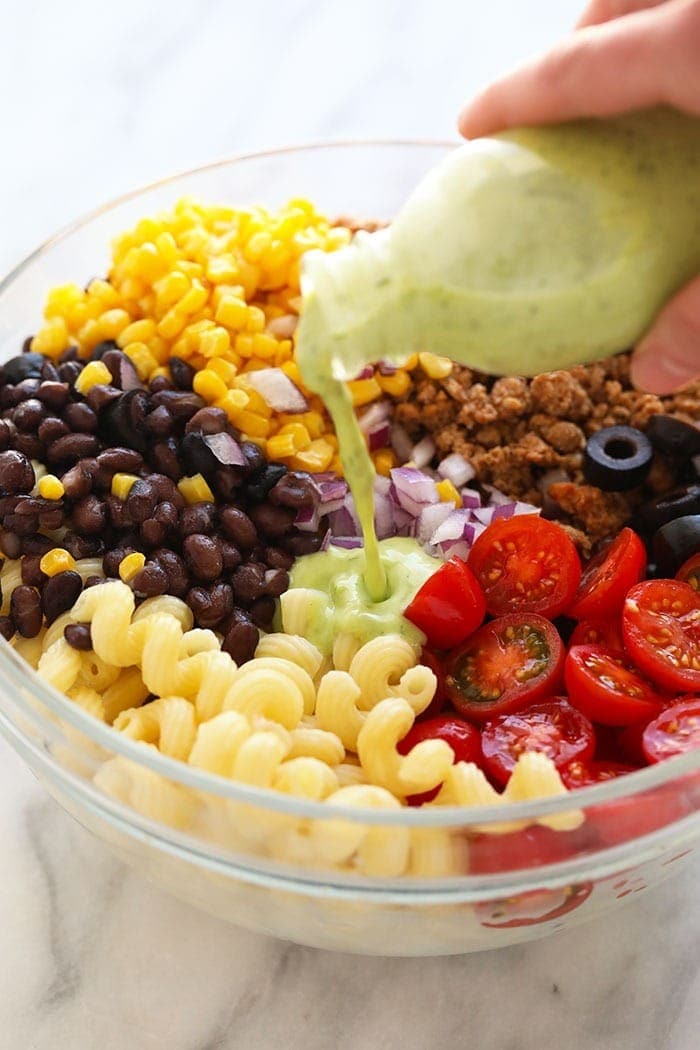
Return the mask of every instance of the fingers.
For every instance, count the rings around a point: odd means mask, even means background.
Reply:
[[[688,285],[667,304],[658,316],[652,330],[645,337],[636,349],[632,359],[631,374],[634,385],[640,389],[660,395],[671,393],[691,381],[700,377],[700,276]]]
[[[511,127],[587,117],[607,116],[664,102],[692,112],[700,112],[700,64],[697,57],[700,46],[700,0],[670,0],[666,4],[632,13],[624,18],[578,30],[550,52],[534,60],[487,88],[462,111],[459,123],[460,131],[469,139]]]
[[[631,13],[661,5],[669,0],[592,0],[584,11],[577,23],[577,28],[604,23]]]

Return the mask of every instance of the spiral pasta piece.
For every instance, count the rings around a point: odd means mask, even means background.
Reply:
[[[258,644],[255,654],[256,659],[268,657],[272,657],[284,659],[301,667],[315,683],[323,667],[324,658],[316,646],[305,638],[298,635],[292,635],[281,633],[273,633],[262,636]]]
[[[289,661],[274,657],[263,657],[244,664],[233,676],[224,703],[224,709],[238,710],[251,716],[260,715],[281,723],[287,729],[296,728],[303,715],[313,713],[316,701],[316,691],[312,680],[304,669]]]
[[[390,697],[401,697],[409,703],[415,714],[419,714],[427,708],[433,697],[438,683],[432,669],[416,663],[416,655],[411,645],[398,635],[387,635],[375,638],[363,645],[350,662],[349,673],[361,689],[361,709],[370,710],[381,701]]]
[[[367,716],[365,712],[359,709],[361,690],[357,683],[346,671],[331,671],[324,675],[319,686],[316,701],[316,719],[320,728],[333,733],[339,738],[346,749],[356,752],[358,737]]]
[[[415,715],[409,703],[400,697],[382,700],[368,715],[358,737],[358,755],[370,781],[385,788],[399,797],[431,790],[443,782],[454,760],[454,751],[444,740],[428,739],[416,744],[405,757],[398,752],[397,745],[413,726]]]
[[[410,847],[409,829],[405,827],[366,825],[339,817],[313,821],[309,835],[316,857],[323,863],[334,865],[346,865],[350,864],[366,874],[378,877],[393,877],[404,873],[408,863]],[[362,807],[392,810],[400,809],[401,804],[390,792],[381,787],[373,785],[353,785],[341,788],[327,799],[328,809],[347,807]]]
[[[188,758],[196,737],[196,728],[193,705],[182,697],[163,697],[141,707],[124,711],[115,718],[114,728],[134,740],[156,745],[162,753],[183,761]]]

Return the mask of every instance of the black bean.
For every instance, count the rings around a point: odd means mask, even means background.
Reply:
[[[231,542],[227,540],[220,540],[223,565],[223,572],[230,573],[240,565],[242,560],[242,555],[236,546]]]
[[[111,474],[118,473],[136,473],[143,466],[143,458],[139,452],[127,447],[115,446],[100,452],[97,458],[97,465]]]
[[[62,353],[59,358],[59,363],[76,362],[80,363],[82,368],[82,362],[79,362],[79,356],[78,347],[74,345],[67,347]]]
[[[39,425],[37,434],[40,440],[46,444],[50,444],[54,441],[70,433],[70,429],[60,418],[53,416],[48,416]]]
[[[182,457],[190,474],[201,472],[207,474],[222,468],[236,468],[237,478],[242,478],[242,471],[246,466],[246,460],[237,441],[229,434],[225,432],[210,434],[192,432],[184,436],[181,443]]]
[[[322,542],[322,537],[316,534],[310,533],[299,533],[285,537],[282,542],[285,548],[296,557],[302,556],[308,554],[318,551]]]
[[[134,552],[134,548],[124,543],[120,546],[112,549],[106,552],[103,558],[103,570],[106,576],[113,578],[119,577],[119,566],[122,560],[128,555]]]
[[[66,407],[64,414],[64,419],[75,432],[86,434],[91,434],[96,432],[98,428],[98,417],[95,411],[85,402],[73,402]]]
[[[192,587],[187,593],[186,601],[193,613],[196,622],[199,627],[210,629],[214,628],[230,615],[233,609],[233,595],[231,587],[227,584],[217,583],[209,587],[201,586]]]
[[[228,506],[221,511],[220,518],[221,526],[224,534],[242,550],[251,549],[257,542],[257,531],[252,521],[245,512],[236,507]]]
[[[64,535],[61,541],[62,545],[71,555],[75,560],[91,557],[95,557],[103,553],[104,549],[104,542],[101,537],[93,536],[82,536],[73,531],[69,530]]]
[[[273,598],[268,596],[262,596],[254,601],[251,606],[249,611],[252,620],[255,625],[264,630],[269,630],[274,615],[275,607],[275,602]]]
[[[174,389],[174,385],[168,377],[164,375],[159,375],[150,380],[149,385],[149,389],[153,394],[163,390],[170,390]]]
[[[107,507],[104,501],[93,495],[88,495],[77,503],[73,510],[73,526],[76,532],[83,535],[96,535],[103,531],[107,523]]]
[[[213,532],[216,524],[216,508],[214,504],[209,502],[201,502],[185,508],[181,511],[178,524],[178,530],[181,538],[197,533],[209,534]]]
[[[23,433],[19,433],[15,439],[14,444],[15,449],[25,455],[30,459],[44,460],[44,447],[42,442],[35,434]]]
[[[267,463],[264,455],[260,448],[252,442],[242,441],[241,448],[246,459],[248,470],[251,474],[263,469]]]
[[[275,506],[269,503],[262,503],[251,507],[250,512],[250,517],[259,532],[272,539],[280,538],[289,532],[296,516],[294,511],[285,507]]]
[[[272,502],[289,508],[297,509],[303,507],[312,506],[318,501],[318,491],[310,475],[302,472],[289,472],[280,479],[270,491],[270,498]]]
[[[30,492],[36,481],[34,470],[27,456],[13,449],[0,453],[0,493],[8,493],[13,494]]]
[[[55,441],[47,451],[48,462],[52,464],[75,462],[83,458],[95,456],[99,449],[98,439],[92,434],[84,433],[71,433]]]
[[[5,529],[15,533],[22,538],[33,534],[37,532],[39,524],[38,519],[38,515],[24,515],[16,513],[5,516],[3,525]]]
[[[280,568],[286,570],[290,570],[294,562],[294,556],[288,552],[276,547],[266,547],[263,552],[263,559],[270,568]]]
[[[185,538],[182,547],[186,564],[196,579],[208,582],[217,579],[221,574],[223,567],[223,560],[219,540],[204,534],[191,534]]]
[[[289,585],[289,576],[288,572],[282,569],[269,569],[265,572],[264,585],[264,594],[274,598],[278,597],[286,591]]]
[[[16,428],[10,419],[0,419],[0,450],[5,450],[11,446],[16,436]]]
[[[49,532],[54,531],[60,528],[63,524],[64,515],[63,511],[62,504],[56,505],[56,501],[54,501],[54,507],[51,509],[39,514],[39,528]]]
[[[35,588],[25,585],[20,585],[13,590],[10,601],[10,614],[17,631],[22,637],[29,638],[35,637],[42,628],[42,615],[40,594]]]
[[[185,429],[186,433],[197,432],[209,435],[217,434],[226,431],[228,424],[228,419],[225,412],[221,409],[212,406],[208,406],[195,413],[188,422]]]
[[[105,407],[102,416],[106,435],[112,440],[114,444],[125,445],[142,453],[146,452],[148,445],[148,437],[145,427],[145,420],[149,405],[148,397],[143,390],[131,390],[122,394],[115,400]]]
[[[145,547],[150,549],[161,546],[165,540],[168,531],[166,527],[160,523],[154,518],[150,518],[140,524],[139,535]]]
[[[152,485],[146,479],[139,479],[132,485],[126,500],[126,511],[134,523],[140,524],[152,516],[156,506],[156,496]]]
[[[67,383],[56,381],[43,381],[37,392],[37,398],[50,409],[54,411],[59,411],[66,407],[69,400],[70,393],[70,389]]]
[[[236,502],[239,498],[239,491],[244,479],[244,470],[241,468],[223,468],[215,471],[213,475],[209,478],[213,490],[221,501],[230,502]]]
[[[102,410],[115,401],[121,396],[120,390],[113,386],[105,384],[95,384],[87,393],[86,400],[90,408],[99,415]]]
[[[132,588],[136,594],[145,597],[154,597],[166,593],[169,582],[168,572],[157,562],[149,561],[144,566],[135,576],[131,582]]]
[[[156,443],[153,447],[151,453],[151,460],[157,470],[173,480],[178,480],[183,476],[183,472],[179,462],[177,451],[178,447],[176,441],[172,438],[167,439]]]
[[[97,575],[90,575],[85,579],[83,587],[84,590],[95,586],[103,584],[105,581],[104,577]]]
[[[159,502],[167,501],[173,504],[178,508],[185,507],[185,502],[183,497],[174,481],[165,475],[160,473],[151,473],[145,475],[145,480],[148,480],[153,486],[156,497]]]
[[[14,410],[12,419],[16,427],[21,431],[27,433],[33,433],[37,431],[39,425],[46,415],[46,408],[38,398],[29,398],[18,405]]]
[[[57,382],[59,379],[58,368],[50,361],[46,360],[42,366],[40,376],[41,374],[41,379],[47,382]]]
[[[248,603],[261,596],[263,592],[265,577],[265,567],[258,563],[247,563],[237,568],[231,577],[231,583],[236,601]]]
[[[67,383],[71,386],[73,386],[77,378],[83,370],[83,363],[75,360],[70,360],[60,364],[58,371],[60,380]]]
[[[20,556],[22,548],[22,542],[20,537],[16,534],[10,531],[3,530],[0,534],[0,551],[8,558],[15,560]]]
[[[38,532],[34,532],[24,536],[22,540],[22,554],[29,556],[36,556],[41,557],[56,545],[50,538]]]
[[[41,380],[38,378],[28,378],[23,380],[14,387],[17,404],[29,399],[36,398],[37,393],[41,385]]]
[[[111,373],[113,385],[125,392],[131,390],[144,388],[132,361],[119,349],[111,348],[102,355],[102,360]]]
[[[145,423],[146,429],[152,434],[157,437],[167,437],[172,434],[175,426],[175,421],[165,406],[160,406],[152,411],[146,416]]]
[[[75,624],[68,624],[64,629],[64,637],[67,643],[73,648],[80,651],[92,651],[91,627],[89,623],[77,623]]]
[[[21,576],[23,584],[40,588],[46,579],[46,575],[41,571],[40,566],[41,557],[36,555],[24,556],[21,561]]]
[[[9,616],[3,615],[0,618],[0,635],[8,641],[10,641],[14,635],[15,629],[12,619]]]
[[[178,523],[179,513],[175,504],[168,500],[165,500],[156,507],[153,517],[156,522],[168,529],[174,528]]]
[[[42,354],[30,351],[14,357],[3,363],[0,370],[7,382],[16,385],[26,378],[34,378],[40,375],[41,368],[45,359]]]
[[[91,356],[92,360],[101,360],[106,353],[113,350],[118,350],[118,344],[113,340],[106,340],[101,342],[94,348]]]
[[[12,386],[5,386],[0,388],[0,409],[6,413],[21,401],[21,396],[16,393],[16,388]]]
[[[280,464],[269,464],[261,470],[257,471],[253,477],[247,482],[246,489],[249,498],[258,501],[264,500],[268,495],[270,491],[284,475],[287,471],[286,467]]]
[[[41,595],[41,602],[44,615],[48,624],[53,623],[55,619],[74,605],[82,590],[82,578],[78,573],[72,570],[68,570],[60,573],[48,579],[43,588]]]
[[[191,391],[195,372],[194,368],[181,358],[177,357],[172,357],[169,363],[170,371],[174,384],[182,391]]]
[[[178,597],[184,597],[189,587],[189,575],[181,557],[173,551],[166,548],[161,548],[152,555],[153,559],[164,568],[168,576],[168,592]]]
[[[130,524],[126,510],[125,503],[117,497],[109,494],[105,497],[105,502],[110,523],[115,529],[122,529],[126,527]]]
[[[80,499],[88,495],[91,490],[94,478],[97,472],[97,461],[92,459],[82,459],[62,475],[61,479],[66,497],[70,499]]]
[[[187,421],[198,411],[206,405],[203,399],[194,393],[175,391],[162,391],[153,395],[152,402],[155,407],[165,406],[175,420]]]
[[[238,666],[253,658],[259,639],[259,632],[248,615],[241,609],[235,608],[227,622],[221,649],[228,653]]]

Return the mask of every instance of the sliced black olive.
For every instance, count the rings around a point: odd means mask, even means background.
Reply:
[[[659,451],[674,458],[681,458],[692,457],[700,453],[700,428],[668,415],[659,414],[652,417],[647,427],[646,433],[653,446]]]
[[[650,469],[653,457],[653,449],[650,441],[640,430],[626,426],[614,426],[601,429],[588,439],[585,452],[583,471],[587,481],[605,491],[626,491],[642,484]]]
[[[693,483],[677,489],[639,507],[637,513],[637,519],[642,531],[652,532],[669,522],[690,515],[700,514],[700,483]]]
[[[42,368],[46,360],[42,354],[30,351],[16,356],[2,364],[1,369],[7,382],[14,385],[19,383],[28,378],[40,378]]]
[[[693,555],[700,552],[700,514],[694,514],[678,518],[665,524],[654,534],[652,546],[658,569],[663,576],[674,577],[682,565]]]

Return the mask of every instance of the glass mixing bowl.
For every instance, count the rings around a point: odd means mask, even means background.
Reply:
[[[312,946],[384,955],[424,955],[469,952],[531,939],[591,918],[667,877],[694,852],[700,833],[700,751],[559,799],[513,805],[506,814],[500,808],[339,809],[241,785],[180,764],[113,731],[49,688],[3,640],[0,649],[0,729],[57,801],[136,870],[183,899],[238,925]],[[449,148],[446,144],[375,142],[315,146],[240,157],[170,178],[124,197],[75,223],[33,253],[0,285],[0,356],[16,355],[25,336],[38,328],[45,293],[55,283],[86,280],[107,270],[110,238],[143,217],[189,193],[211,202],[275,206],[302,194],[330,215],[390,219],[417,181]]]

